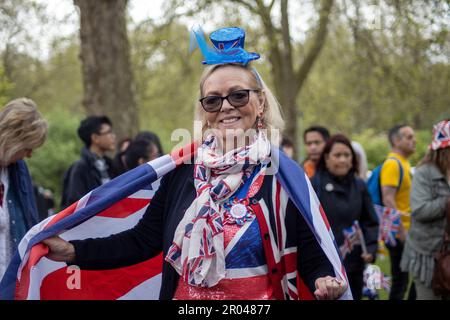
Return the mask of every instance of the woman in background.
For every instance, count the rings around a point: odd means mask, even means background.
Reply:
[[[340,133],[329,138],[319,160],[316,173],[312,179],[312,184],[319,198],[330,224],[338,246],[342,246],[344,242],[343,230],[352,226],[355,220],[359,222],[365,241],[367,253],[362,252],[362,246],[354,246],[352,251],[345,256],[344,263],[347,273],[352,294],[355,300],[361,300],[363,285],[363,273],[365,264],[374,262],[377,249],[378,221],[373,205],[365,184],[363,180],[357,177],[358,167],[356,155],[348,138]]]
[[[43,144],[46,138],[48,128],[47,123],[38,111],[34,101],[24,98],[20,98],[7,103],[0,112],[0,279],[1,279],[20,241],[27,231],[35,224],[39,222],[39,218],[35,200],[34,191],[30,175],[26,165],[22,159],[31,157],[34,150]]]
[[[410,272],[413,277],[418,300],[441,300],[439,296],[435,295],[431,287],[432,278],[435,261],[434,256],[440,249],[443,241],[446,222],[446,213],[450,208],[450,120],[444,120],[435,125],[433,132],[433,140],[429,147],[429,151],[416,169],[412,183],[411,202],[411,227],[407,236],[400,266],[404,272]]]

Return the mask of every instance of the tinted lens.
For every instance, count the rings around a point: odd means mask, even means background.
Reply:
[[[206,98],[202,99],[202,104],[206,111],[212,111],[217,109],[220,108],[221,102],[221,97],[214,96],[210,96],[208,97],[204,97]]]
[[[245,105],[248,103],[249,97],[249,91],[245,90],[240,90],[238,91],[232,92],[228,97],[230,104],[236,107],[240,107]]]

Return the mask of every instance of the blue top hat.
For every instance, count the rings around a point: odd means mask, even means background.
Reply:
[[[206,42],[201,27],[197,26],[192,28],[191,39],[191,48],[194,36],[197,41],[197,43],[205,59],[202,63],[210,65],[217,64],[238,63],[246,65],[249,61],[259,59],[260,57],[259,53],[247,52],[244,50],[245,36],[245,32],[243,29],[236,27],[223,28],[215,31],[210,35],[210,39],[214,46],[215,47],[210,47]]]

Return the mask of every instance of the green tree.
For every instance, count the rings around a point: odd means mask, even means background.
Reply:
[[[81,147],[81,141],[78,139],[76,131],[81,119],[81,114],[77,116],[65,110],[63,105],[59,110],[45,113],[44,116],[49,123],[49,131],[47,140],[43,146],[35,150],[33,157],[27,160],[32,177],[34,182],[39,185],[52,190],[55,194],[57,205],[59,206],[62,188],[63,178],[65,172],[72,163],[78,158]]]
[[[4,71],[0,66],[0,106],[3,106],[9,99],[9,93],[12,87],[12,85],[6,77],[4,73]]]
[[[178,128],[192,129],[195,102],[198,97],[198,89],[197,85],[201,70],[199,67],[200,55],[197,51],[194,58],[189,52],[189,31],[186,26],[174,22],[161,27],[148,22],[142,24],[130,33],[130,39],[132,50],[132,60],[136,89],[136,100],[139,107],[141,130],[150,130],[160,135],[165,150],[170,150],[174,143],[170,143],[172,131]]]
[[[139,125],[139,119],[133,91],[133,80],[130,62],[129,43],[127,34],[126,15],[127,0],[74,0],[74,4],[79,8],[80,16],[80,31],[81,47],[80,58],[82,62],[83,85],[84,91],[83,104],[88,114],[105,115],[110,117],[114,125],[116,134],[119,139],[135,134]]]

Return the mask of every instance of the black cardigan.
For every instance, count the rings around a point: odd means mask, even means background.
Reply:
[[[183,165],[162,178],[161,184],[152,200],[151,205],[140,221],[134,228],[106,238],[89,239],[76,241],[70,241],[75,247],[76,260],[72,263],[83,269],[113,269],[142,262],[158,254],[162,251],[165,256],[173,240],[174,233],[186,210],[194,200],[196,195],[193,178],[193,165]],[[334,269],[318,244],[306,223],[291,201],[288,202],[287,211],[293,219],[293,223],[286,223],[286,228],[297,238],[298,256],[298,270],[302,278],[311,291],[315,292],[315,279],[328,275],[334,276]],[[172,299],[178,283],[179,276],[173,267],[168,262],[163,263],[162,283],[160,299]],[[259,192],[254,196],[258,200],[262,198],[269,204],[271,197],[272,176],[267,175]]]
[[[312,179],[312,184],[318,196],[329,222],[338,246],[342,245],[344,241],[343,229],[351,226],[355,220],[358,220],[364,236],[368,253],[371,253],[375,258],[378,246],[377,241],[378,237],[379,223],[373,204],[364,181],[357,177],[352,173],[343,178],[336,178],[327,171],[318,171]],[[361,257],[362,251],[361,246],[355,246],[352,252],[345,257],[344,264],[347,272],[363,272],[365,264]]]

